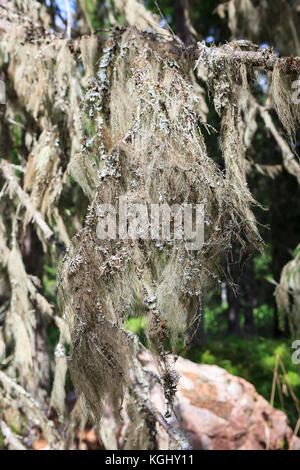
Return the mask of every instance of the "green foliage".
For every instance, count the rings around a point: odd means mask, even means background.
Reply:
[[[56,269],[52,266],[45,264],[44,267],[44,278],[43,276],[44,285],[45,289],[49,296],[54,294],[53,290],[56,288]]]
[[[213,306],[206,305],[204,310],[205,326],[206,334],[210,336],[221,335],[227,331],[227,322],[226,311],[228,308],[228,304],[220,305],[222,304],[218,304]]]
[[[264,251],[260,254],[254,257],[253,262],[254,262],[254,266],[255,278],[259,280],[263,277],[267,279],[267,280],[271,280],[272,278],[271,270],[272,258],[272,248],[270,243],[266,243],[264,247]]]
[[[90,19],[91,24],[94,29],[100,28],[102,26],[101,17],[99,14],[99,2],[96,0],[84,0],[84,4],[86,9],[86,11]]]
[[[22,132],[20,127],[21,123],[21,120],[19,116],[15,116],[14,122],[17,124],[13,124],[11,128],[11,132],[13,140],[16,146],[21,146],[22,142]]]
[[[205,307],[204,313],[205,323],[205,330],[208,338],[220,338],[227,334],[228,326],[228,321],[227,314],[228,304],[220,305],[222,304],[214,304],[213,302],[209,302]],[[273,331],[274,313],[274,307],[267,304],[263,304],[253,309],[254,322],[256,333],[267,337],[272,335]],[[241,315],[240,322],[241,331],[243,329],[244,319],[243,315]]]
[[[138,318],[131,318],[127,321],[126,328],[134,333],[138,336],[141,343],[145,346],[147,346],[147,341],[145,332],[146,322],[146,317],[140,317]]]
[[[19,150],[22,145],[23,133],[22,128],[22,124],[20,116],[16,115],[13,122],[16,123],[11,125],[10,130],[10,136],[12,140],[12,162],[16,165],[20,164],[19,151]],[[21,174],[19,170],[16,170],[16,175],[19,176]]]
[[[56,303],[57,301],[57,289],[56,272],[58,263],[58,259],[55,264],[56,264],[56,268],[51,262],[52,265],[46,263],[43,266],[43,286],[45,294],[46,299],[50,302]]]
[[[273,332],[274,316],[275,314],[274,307],[265,304],[262,305],[256,308],[255,307],[253,313],[254,319],[254,323],[258,334],[266,336],[271,336]]]

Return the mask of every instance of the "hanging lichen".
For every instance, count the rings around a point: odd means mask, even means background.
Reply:
[[[225,97],[227,109],[222,134],[227,175],[223,173],[207,154],[204,138],[206,127],[199,114],[197,97],[190,82],[188,62],[173,41],[165,41],[154,35],[133,30],[115,31],[107,42],[95,77],[86,93],[82,123],[85,136],[80,157],[82,176],[76,173],[78,181],[92,198],[83,230],[74,238],[60,270],[60,296],[71,333],[71,352],[70,369],[74,381],[99,419],[105,401],[111,401],[116,411],[120,405],[133,368],[131,344],[124,326],[128,316],[147,314],[147,335],[150,348],[156,353],[161,365],[167,401],[171,406],[176,389],[176,378],[170,369],[165,343],[168,338],[174,348],[179,337],[186,338],[196,326],[205,287],[210,281],[219,282],[218,266],[234,242],[256,246],[260,241],[249,206],[253,201],[245,185],[242,148],[238,142],[236,122],[231,113],[232,106],[229,95]],[[203,205],[204,244],[201,249],[189,250],[183,240],[156,241],[142,234],[138,240],[130,239],[100,240],[96,237],[100,205],[111,204],[118,207],[124,195],[128,206],[135,203],[178,204],[181,208],[186,202]],[[90,180],[98,181],[92,197]],[[92,178],[86,179],[90,168],[94,169]],[[220,82],[225,86],[229,78],[225,76]],[[230,155],[229,148],[236,148],[234,155]]]

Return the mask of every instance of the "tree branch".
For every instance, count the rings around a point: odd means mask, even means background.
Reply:
[[[20,438],[14,434],[4,421],[0,420],[0,428],[5,440],[5,445],[9,445],[12,450],[27,450],[25,446],[20,442]]]
[[[202,62],[208,63],[227,60],[229,62],[236,62],[254,67],[262,67],[268,70],[272,70],[277,65],[281,65],[283,72],[288,74],[295,73],[300,73],[300,57],[282,57],[280,58],[269,49],[263,50],[241,50],[241,47],[251,47],[256,48],[258,47],[247,41],[235,41],[222,47],[209,47],[203,42],[197,44],[197,47],[193,46],[189,49],[195,53],[195,60],[197,60],[195,68]]]
[[[26,209],[30,217],[36,224],[40,229],[44,235],[46,241],[49,242],[53,241],[59,247],[60,244],[56,241],[56,238],[54,233],[47,224],[44,219],[41,213],[33,207],[31,200],[27,193],[22,189],[18,183],[17,179],[11,170],[10,164],[6,160],[2,159],[0,161],[0,167],[2,171],[4,177],[8,183],[9,187],[15,194]]]

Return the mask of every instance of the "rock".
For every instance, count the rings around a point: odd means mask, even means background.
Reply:
[[[230,374],[225,370],[215,365],[198,365],[179,356],[174,368],[181,375],[175,406],[175,412],[187,437],[195,450],[254,450],[291,448],[300,450],[300,439],[293,436],[293,430],[289,427],[287,417],[285,413],[274,408],[260,395],[256,391],[254,385],[241,378]],[[165,410],[165,402],[162,390],[159,384],[155,383],[151,389],[151,401],[163,415]],[[139,358],[145,368],[157,373],[152,357],[147,351],[143,351]],[[164,431],[160,430],[159,435],[159,441],[160,449],[168,449],[168,437]],[[178,422],[174,415],[168,420],[173,425],[179,427]]]

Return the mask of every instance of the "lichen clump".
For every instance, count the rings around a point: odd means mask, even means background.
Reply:
[[[107,43],[95,78],[91,78],[85,97],[81,120],[84,137],[77,164],[70,171],[81,184],[91,199],[83,230],[75,236],[63,262],[60,273],[60,295],[71,332],[71,349],[70,368],[73,380],[88,402],[94,414],[101,416],[103,405],[106,401],[113,403],[115,411],[120,405],[134,367],[132,339],[123,326],[129,316],[147,316],[147,336],[150,347],[159,360],[167,399],[172,402],[174,394],[166,345],[168,340],[174,349],[179,337],[189,342],[199,318],[204,289],[209,281],[219,282],[219,267],[222,259],[235,241],[252,243],[257,236],[256,232],[250,233],[249,222],[244,214],[245,200],[239,206],[238,190],[207,154],[204,137],[207,128],[201,117],[201,97],[196,94],[190,79],[187,59],[175,41],[166,41],[155,35],[132,30],[115,30]],[[201,250],[188,250],[184,239],[155,240],[145,237],[135,240],[130,239],[98,240],[97,231],[100,205],[106,203],[119,207],[120,197],[125,195],[129,206],[133,203],[195,204],[201,204],[204,211],[204,244]]]

